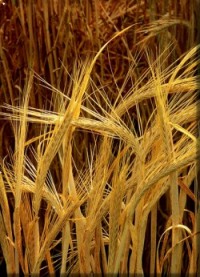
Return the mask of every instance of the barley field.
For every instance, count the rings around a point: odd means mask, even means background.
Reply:
[[[200,213],[199,172],[200,146],[199,133],[200,103],[198,95],[200,87],[200,16],[200,0],[118,0],[61,0],[0,0],[0,276],[174,276],[200,276]]]

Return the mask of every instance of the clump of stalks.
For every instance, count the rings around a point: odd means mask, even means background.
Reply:
[[[13,15],[9,23],[11,26],[19,15],[23,35],[19,39],[25,41],[27,46],[24,59],[27,63],[26,72],[21,72],[17,79],[11,78],[11,73],[17,73],[9,67],[10,62],[1,36],[0,50],[2,75],[2,93],[4,101],[0,113],[4,120],[1,127],[0,141],[2,148],[1,152],[0,197],[0,252],[5,262],[7,274],[33,276],[57,275],[70,276],[74,274],[89,275],[93,274],[108,275],[117,274],[154,275],[189,274],[200,273],[198,240],[200,229],[200,214],[198,192],[198,165],[200,156],[199,147],[198,121],[200,117],[200,105],[198,94],[200,77],[198,71],[200,46],[194,46],[194,33],[190,31],[190,41],[181,48],[182,41],[175,38],[179,32],[185,34],[194,27],[194,18],[186,13],[180,19],[178,15],[177,0],[168,15],[167,8],[163,3],[156,7],[156,1],[130,1],[129,6],[119,1],[119,7],[113,10],[113,1],[109,0],[98,4],[94,0],[91,8],[88,0],[85,4],[80,0],[79,13],[88,12],[84,22],[89,30],[85,40],[79,36],[81,42],[72,63],[70,53],[79,40],[69,35],[78,35],[70,31],[70,20],[77,23],[76,3],[70,6],[68,1],[58,2],[53,0],[49,6],[45,0],[35,14],[33,10],[41,1],[28,1],[26,8],[23,1],[13,1]],[[37,27],[45,36],[45,48],[42,41],[43,36],[39,37],[37,42],[33,29]],[[49,19],[52,15],[59,15],[58,29]],[[84,44],[88,45],[88,40],[92,44],[93,52],[85,52]],[[116,20],[127,14],[127,18],[119,28]],[[63,54],[62,64],[60,64],[58,48]],[[44,16],[44,30],[41,23],[41,12]],[[8,133],[12,140],[2,140]],[[137,20],[130,24],[133,14]],[[42,54],[37,49],[44,51],[45,63]],[[132,35],[134,45],[129,43]],[[195,10],[194,2],[190,9]],[[116,53],[120,49],[120,58]],[[51,32],[47,29],[51,25]],[[30,40],[26,40],[26,34]]]
[[[59,99],[59,111],[33,108],[28,105],[34,76],[32,70],[27,77],[27,84],[24,90],[24,96],[19,106],[6,105],[2,114],[9,119],[13,127],[15,144],[14,149],[3,161],[0,183],[1,194],[0,235],[1,246],[8,272],[12,273],[37,274],[44,268],[50,274],[54,274],[58,269],[62,273],[81,273],[85,274],[96,273],[106,274],[115,273],[144,273],[144,258],[145,244],[149,247],[149,257],[145,257],[149,263],[149,273],[181,272],[187,256],[188,262],[187,273],[192,273],[196,270],[199,251],[196,246],[196,238],[199,231],[197,221],[199,210],[186,208],[187,196],[197,205],[196,182],[197,175],[196,166],[198,157],[197,120],[200,116],[198,108],[200,104],[197,98],[198,83],[193,75],[198,63],[195,57],[198,46],[187,53],[178,64],[161,71],[162,54],[155,62],[151,63],[148,53],[149,69],[130,89],[125,98],[122,94],[124,89],[115,87],[119,94],[115,103],[110,102],[106,94],[106,88],[96,87],[96,92],[89,96],[88,92],[94,85],[91,75],[94,64],[100,53],[92,60],[88,59],[83,65],[79,65],[72,77],[72,92],[70,98],[44,81],[44,85],[50,89],[53,95]],[[89,132],[90,148],[86,149],[87,157],[82,168],[78,170],[73,150],[82,151],[74,139],[79,132],[83,135]],[[163,211],[162,198],[164,194],[168,195],[166,201],[170,208],[165,215]],[[33,136],[29,134],[29,128],[39,128],[39,136]],[[134,66],[130,66],[125,82],[132,78]],[[159,230],[159,216],[164,224],[162,231]],[[149,82],[139,86],[147,75]],[[102,106],[98,102],[99,96],[106,103]],[[135,112],[135,118],[129,112],[132,108]],[[149,113],[146,121],[145,116],[146,109]],[[90,108],[85,104],[90,102]],[[149,241],[145,241],[146,236]]]

